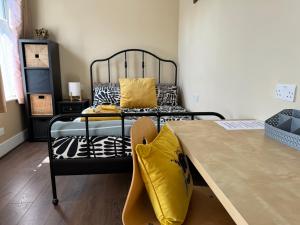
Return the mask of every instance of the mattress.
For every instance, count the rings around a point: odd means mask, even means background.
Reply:
[[[85,122],[63,121],[57,121],[52,125],[51,132],[51,136],[55,138],[70,136],[86,136],[86,127]],[[122,125],[120,120],[111,120],[109,121],[90,121],[89,124],[89,136],[122,136]],[[129,136],[130,134],[130,129],[132,125],[134,122],[134,120],[125,120],[124,122],[124,126],[125,136]]]
[[[90,151],[88,151],[86,137],[85,122],[63,122],[59,121],[53,124],[51,131],[53,152],[53,158],[58,159],[94,158],[110,158],[127,156],[131,156],[130,132],[130,128],[137,118],[138,117],[130,117],[125,120],[125,135],[124,142],[125,144],[123,152],[122,144],[121,121],[93,121],[89,122],[89,132],[90,136],[89,141],[90,147]],[[182,106],[162,106],[152,109],[123,109],[124,112],[178,112],[187,112]],[[167,121],[176,120],[189,120],[190,116],[167,116],[161,118],[161,126]],[[155,124],[157,119],[153,117]]]

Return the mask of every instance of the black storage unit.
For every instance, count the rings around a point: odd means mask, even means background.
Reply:
[[[58,44],[53,41],[47,40],[19,39],[19,47],[24,89],[26,111],[27,115],[27,121],[30,141],[47,141],[48,137],[47,130],[50,119],[59,112],[57,111],[56,103],[62,99],[61,84],[61,80],[59,56],[59,49]]]

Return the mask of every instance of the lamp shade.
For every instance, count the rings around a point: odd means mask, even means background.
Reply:
[[[81,87],[80,82],[69,82],[68,85],[69,92],[69,96],[81,96]]]

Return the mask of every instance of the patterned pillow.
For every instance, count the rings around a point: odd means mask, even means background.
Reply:
[[[95,107],[98,105],[105,104],[109,104],[120,105],[120,88],[118,84],[107,83],[105,84],[95,84],[94,89],[94,99],[93,106]],[[163,84],[161,84],[157,86],[157,95],[158,105],[161,106],[177,106],[178,104],[178,99],[177,86],[173,85]]]
[[[95,107],[102,104],[107,104],[120,105],[120,88],[118,84],[114,84],[108,83],[110,84],[96,84],[94,87],[93,91],[94,95],[94,99],[93,106]]]
[[[158,85],[157,90],[158,105],[161,106],[177,106],[178,104],[178,99],[177,86],[173,85]]]

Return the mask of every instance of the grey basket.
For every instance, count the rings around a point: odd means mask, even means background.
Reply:
[[[285,109],[265,121],[265,134],[269,137],[274,139],[280,142],[296,149],[300,151],[300,110],[290,109]]]

